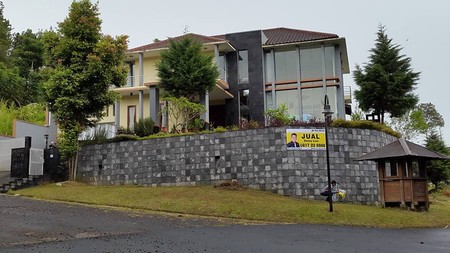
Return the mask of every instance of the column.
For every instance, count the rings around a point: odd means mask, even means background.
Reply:
[[[160,126],[161,128],[161,123],[159,120],[159,90],[157,87],[153,86],[152,86],[150,87],[149,88],[149,106],[150,116],[153,121],[154,121],[155,125],[156,126]]]
[[[209,92],[207,91],[206,90],[205,94],[201,95],[200,98],[200,104],[204,105],[206,108],[206,112],[201,115],[200,118],[203,119],[207,126],[208,124],[209,126]]]
[[[139,120],[142,120],[144,118],[143,107],[143,90],[139,90]]]
[[[144,84],[144,77],[143,60],[143,53],[139,53],[139,86],[143,86]]]
[[[114,107],[115,123],[116,133],[119,130],[120,126],[120,101],[115,101]]]

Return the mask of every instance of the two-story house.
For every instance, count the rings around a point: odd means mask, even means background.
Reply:
[[[349,73],[348,59],[345,39],[335,34],[284,28],[269,29],[210,36],[187,34],[170,39],[177,41],[186,36],[192,37],[203,45],[203,53],[214,55],[214,60],[221,74],[213,90],[200,99],[207,106],[208,112],[202,117],[215,126],[238,125],[240,117],[265,123],[264,111],[276,107],[284,103],[288,106],[290,115],[298,119],[307,121],[312,118],[323,119],[322,113],[325,93],[329,98],[334,118],[345,118],[346,110],[349,111],[351,101],[350,94],[343,84],[343,75]],[[168,48],[170,40],[163,40],[127,50],[125,62],[129,68],[127,86],[114,89],[123,98],[107,109],[107,116],[99,123],[106,123],[131,129],[139,118],[151,117],[160,127],[167,127],[167,119],[159,113],[164,104],[160,97],[156,65],[160,60],[160,52]]]

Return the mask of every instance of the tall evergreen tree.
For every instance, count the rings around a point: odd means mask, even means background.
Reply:
[[[211,91],[213,88],[219,76],[219,72],[217,68],[213,63],[213,55],[203,54],[201,52],[202,45],[193,39],[187,34],[185,38],[178,42],[170,40],[170,44],[169,49],[161,53],[161,62],[157,65],[158,75],[160,82],[160,86],[169,94],[176,97],[184,97],[191,98],[196,95],[202,95],[207,91]]]
[[[74,163],[74,156],[78,148],[78,136],[86,127],[94,123],[93,118],[102,118],[103,109],[113,103],[118,96],[109,89],[111,84],[119,86],[125,85],[126,71],[122,63],[127,44],[126,35],[115,38],[101,34],[101,21],[99,17],[98,3],[93,4],[88,0],[72,1],[68,16],[63,22],[59,23],[58,38],[52,48],[46,50],[53,63],[54,68],[49,81],[45,83],[45,87],[51,109],[59,125],[61,132],[61,140],[59,147],[65,157]],[[69,163],[70,176],[73,180],[75,176],[73,163]]]
[[[40,37],[40,33],[35,34],[29,28],[27,31],[20,33],[16,33],[14,36],[11,52],[11,61],[12,65],[18,68],[20,76],[25,80],[23,84],[25,92],[23,95],[23,100],[25,103],[42,102],[44,101],[42,84],[43,86],[43,79],[39,70],[43,65],[44,47]]]
[[[413,92],[418,81],[420,73],[412,71],[410,58],[400,54],[402,48],[398,45],[393,43],[391,38],[386,35],[386,30],[384,26],[380,25],[377,33],[377,37],[375,47],[370,50],[369,62],[362,66],[356,65],[356,69],[354,72],[354,79],[359,89],[355,91],[355,97],[358,102],[361,109],[365,111],[370,111],[380,117],[382,123],[384,123],[384,114],[389,112],[392,117],[399,117],[415,107],[418,101],[418,97]]]
[[[9,20],[5,19],[3,14],[4,6],[2,2],[0,0],[0,62],[8,63],[7,62],[7,58],[11,45],[12,41],[11,36],[11,31],[12,29]]]
[[[39,34],[35,34],[32,30],[28,29],[27,31],[21,33],[17,33],[14,35],[11,52],[11,58],[13,65],[18,67],[20,72],[21,76],[27,78],[31,71],[38,70],[43,64],[44,49],[43,44],[39,37]]]
[[[440,182],[447,182],[450,178],[450,160],[436,160],[434,161],[428,161],[426,169],[428,178],[435,187],[435,189],[440,189]],[[450,150],[445,144],[440,135],[436,133],[432,133],[427,137],[426,142],[426,147],[431,150],[438,152],[445,155],[450,155]]]

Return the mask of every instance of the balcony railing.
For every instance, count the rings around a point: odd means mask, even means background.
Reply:
[[[152,78],[148,76],[150,75],[139,76],[139,75],[137,76],[128,76],[126,80],[126,84],[122,87],[135,87],[139,86],[140,78],[144,77],[143,78],[143,83],[154,82],[158,81],[155,79],[150,79]],[[218,72],[220,72],[219,79],[222,80],[226,81],[227,77],[227,72],[222,70]]]

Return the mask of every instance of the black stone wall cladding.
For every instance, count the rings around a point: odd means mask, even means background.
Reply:
[[[237,51],[244,50],[248,51],[249,83],[238,84],[237,52],[229,53],[227,56],[227,64],[228,82],[230,87],[229,92],[231,92],[234,97],[226,102],[227,119],[226,121],[228,125],[238,124],[238,118],[239,114],[238,109],[238,104],[239,90],[245,89],[249,89],[249,106],[251,119],[260,122],[264,122],[264,114],[263,73],[263,52],[261,39],[262,33],[260,30],[254,31],[230,34],[226,34],[226,39],[230,42]]]
[[[243,185],[280,194],[310,199],[324,199],[320,195],[320,190],[327,184],[325,151],[313,151],[287,150],[285,143],[287,127],[280,127],[185,136],[84,146],[79,153],[78,168],[78,177],[82,180],[98,185],[124,185],[165,186],[216,185],[225,180],[235,179]],[[329,136],[331,177],[340,183],[340,187],[348,191],[346,201],[364,204],[379,204],[379,190],[377,170],[375,162],[359,162],[354,159],[394,141],[395,137],[373,130],[331,128]]]

